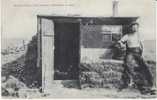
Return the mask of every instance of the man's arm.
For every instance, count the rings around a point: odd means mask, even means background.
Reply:
[[[128,39],[128,35],[124,35],[118,42],[119,43],[122,45],[126,43]]]
[[[121,48],[123,48],[124,44],[126,43],[128,39],[128,35],[124,35],[116,44],[116,47]]]
[[[143,53],[143,45],[142,41],[140,41],[140,45],[141,53]]]
[[[140,46],[141,51],[143,52],[144,47],[142,41],[144,41],[142,37],[141,39],[141,36],[138,32],[138,35]]]

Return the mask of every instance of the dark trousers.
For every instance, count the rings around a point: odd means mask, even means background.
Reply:
[[[148,66],[144,60],[142,56],[142,52],[140,48],[128,48],[126,54],[126,56],[124,62],[124,71],[122,76],[123,84],[124,86],[128,86],[128,85],[130,81],[131,78],[132,80],[137,87],[138,89],[142,89],[146,87],[149,88],[147,87],[152,87],[153,85],[153,78],[151,72],[149,70]]]

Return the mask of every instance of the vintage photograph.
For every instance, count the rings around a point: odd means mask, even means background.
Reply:
[[[36,1],[32,0],[27,1],[23,0],[2,0],[2,11],[1,20],[2,24],[1,39],[1,94],[2,98],[156,98],[156,53],[156,41],[155,18],[155,12],[156,0],[135,0],[137,1],[129,0],[64,0],[60,1],[54,0],[40,0]]]

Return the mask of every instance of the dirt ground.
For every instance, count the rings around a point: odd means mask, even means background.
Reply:
[[[157,96],[153,95],[141,95],[139,91],[130,87],[131,88],[124,89],[124,90],[119,92],[117,89],[98,88],[91,88],[79,89],[77,84],[75,80],[73,81],[69,80],[65,80],[63,81],[59,80],[54,82],[56,83],[54,84],[53,84],[52,88],[48,90],[43,93],[41,93],[34,91],[36,89],[30,91],[30,90],[26,93],[22,91],[23,94],[20,95],[20,98],[156,98]],[[5,96],[2,98],[17,98],[15,97],[10,97],[12,96],[6,97]]]
[[[108,98],[153,98],[157,96],[147,95],[141,95],[139,91],[135,89],[131,88],[128,88],[121,91],[120,92],[116,89],[99,88],[91,88],[79,89],[75,83],[76,83],[76,81],[72,81],[66,80],[67,81],[63,80],[65,81],[57,81],[55,85],[56,86],[52,86],[54,87],[48,91],[52,91],[51,92],[47,94],[46,98],[52,98],[50,97],[57,98],[105,98],[103,97]],[[66,85],[64,84],[62,83],[66,83]]]

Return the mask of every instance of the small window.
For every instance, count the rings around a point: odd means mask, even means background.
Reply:
[[[102,39],[103,37],[102,41],[105,42],[111,42],[112,40],[112,34],[103,34]]]
[[[103,34],[102,37],[102,41],[105,42],[114,42],[118,41],[121,37],[122,31],[122,27],[118,25],[103,25],[102,28],[101,33]]]

